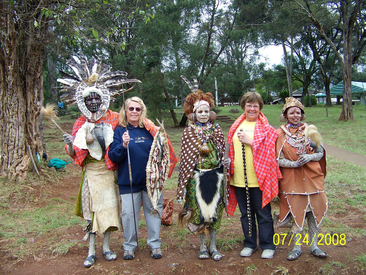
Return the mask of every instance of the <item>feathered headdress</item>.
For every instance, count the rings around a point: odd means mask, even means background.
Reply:
[[[96,59],[92,58],[87,60],[85,56],[72,56],[72,58],[67,61],[67,65],[72,69],[73,75],[60,71],[62,78],[57,79],[58,82],[62,83],[62,93],[61,100],[68,104],[72,104],[77,103],[80,110],[88,119],[95,121],[99,120],[108,109],[110,100],[114,98],[121,93],[126,93],[134,88],[127,89],[123,88],[123,84],[136,82],[141,84],[141,81],[137,79],[127,79],[127,73],[123,71],[115,71],[111,72],[109,66],[102,63],[102,57],[100,56]],[[85,105],[84,98],[88,96],[91,92],[95,92],[101,96],[102,105],[92,118],[92,114]]]
[[[181,75],[181,77],[188,85],[191,91],[191,92],[186,98],[184,105],[184,111],[190,121],[195,121],[195,117],[196,116],[192,115],[195,111],[200,105],[204,104],[209,105],[210,109],[215,106],[214,103],[214,99],[213,95],[209,92],[205,93],[199,89],[198,88],[198,82],[196,77],[194,76],[192,77],[194,82],[193,81],[193,85],[185,76]],[[211,121],[215,120],[217,116],[215,112],[211,111],[210,112],[210,121]]]

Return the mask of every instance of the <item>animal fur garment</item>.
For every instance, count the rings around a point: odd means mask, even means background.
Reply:
[[[76,146],[80,149],[88,150],[90,155],[94,158],[100,161],[104,157],[106,149],[112,143],[113,139],[113,130],[111,125],[107,123],[101,123],[97,124],[86,122],[80,128],[77,132],[75,137],[74,144]],[[93,137],[93,142],[88,145],[86,137],[89,130]]]
[[[318,131],[316,126],[314,125],[308,125],[310,126],[306,127],[305,134],[306,139],[310,138],[312,141],[312,142],[316,143],[317,148],[322,142],[322,139],[320,133]]]
[[[170,164],[170,157],[168,141],[167,134],[163,125],[158,121],[161,127],[158,127],[158,131],[154,138],[146,168],[146,182],[147,192],[153,207],[154,208],[153,213],[158,213],[158,202],[163,190],[165,181],[168,177],[169,170]]]
[[[194,172],[194,178],[196,182],[196,198],[198,205],[200,209],[200,215],[201,223],[208,222],[206,223],[211,223],[217,221],[216,213],[217,207],[221,198],[220,193],[221,186],[223,178],[223,167],[221,167],[207,171],[201,173],[200,171],[196,170]]]

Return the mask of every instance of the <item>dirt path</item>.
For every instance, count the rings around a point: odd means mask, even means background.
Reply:
[[[357,165],[362,166],[366,166],[366,158],[364,155],[356,153],[351,152],[334,146],[328,144],[324,144],[327,154],[332,156],[338,159],[349,162],[352,162]]]

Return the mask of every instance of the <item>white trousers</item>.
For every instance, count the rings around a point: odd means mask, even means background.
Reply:
[[[147,242],[148,246],[152,249],[160,248],[161,244],[160,234],[161,220],[157,214],[153,215],[151,213],[153,209],[151,202],[146,191],[141,191],[137,193],[133,193],[134,207],[135,211],[136,223],[136,227],[134,225],[134,219],[131,193],[121,195],[122,203],[122,212],[121,216],[124,233],[125,242],[123,244],[124,250],[133,251],[135,250],[138,244],[137,243],[138,232],[135,232],[135,228],[138,230],[139,215],[141,207],[141,202],[142,202],[144,214],[148,231],[148,237]],[[162,193],[158,203],[158,207],[160,216],[162,215],[163,205],[163,195]]]

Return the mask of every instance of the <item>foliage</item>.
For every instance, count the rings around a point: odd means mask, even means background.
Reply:
[[[310,99],[311,103],[310,101],[311,104],[309,104],[309,96],[307,95],[308,96],[304,96],[303,99],[303,103],[305,107],[314,106],[318,105],[317,104],[317,100],[315,96],[314,95],[310,95]]]
[[[279,96],[282,100],[282,102],[287,102],[285,101],[286,97],[289,97],[289,92],[286,90],[281,92],[280,91]]]

